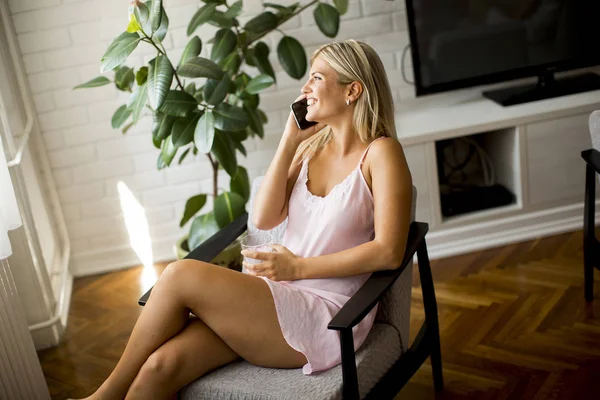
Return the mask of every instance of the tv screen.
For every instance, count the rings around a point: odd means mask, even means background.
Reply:
[[[600,64],[600,0],[407,0],[407,15],[409,22],[416,90],[418,95],[540,74],[545,71],[558,71]]]

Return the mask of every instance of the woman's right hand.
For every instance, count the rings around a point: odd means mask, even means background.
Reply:
[[[303,130],[299,129],[297,125],[292,111],[290,111],[286,125],[284,131],[283,138],[291,141],[297,146],[305,140],[316,134],[327,125],[323,123],[318,123],[308,128]],[[298,101],[306,97],[306,95],[302,93],[294,102]]]

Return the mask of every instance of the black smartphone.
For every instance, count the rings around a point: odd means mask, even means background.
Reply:
[[[299,129],[303,130],[308,128],[317,124],[317,122],[313,121],[306,121],[307,107],[307,99],[305,98],[293,103],[291,106],[292,113]]]

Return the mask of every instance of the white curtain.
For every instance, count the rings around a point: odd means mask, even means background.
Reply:
[[[7,258],[12,254],[12,252],[8,236],[8,230],[12,230],[21,226],[21,221],[15,195],[12,184],[2,143],[0,139],[0,260]]]

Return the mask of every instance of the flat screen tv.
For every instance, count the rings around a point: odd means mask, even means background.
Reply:
[[[406,0],[416,91],[417,96],[538,75],[538,84],[514,87],[484,92],[485,96],[503,105],[511,105],[590,90],[600,89],[600,76],[592,73],[582,74],[567,78],[554,79],[555,72],[600,65],[600,0]]]

